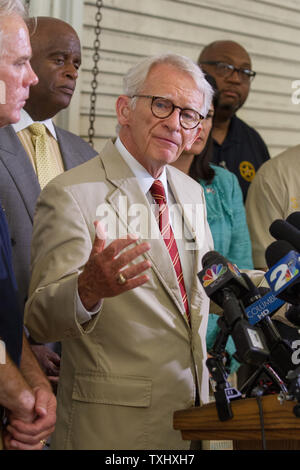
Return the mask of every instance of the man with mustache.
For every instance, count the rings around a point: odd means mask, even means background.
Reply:
[[[89,145],[77,136],[54,125],[52,119],[59,112],[69,106],[74,92],[81,62],[81,46],[77,33],[70,25],[58,19],[46,17],[39,17],[28,21],[32,50],[31,64],[40,81],[37,86],[30,88],[30,95],[21,114],[21,118],[17,124],[0,129],[0,199],[5,210],[11,236],[14,268],[21,299],[21,305],[24,306],[27,296],[29,281],[30,249],[33,219],[36,201],[42,189],[48,180],[62,172],[86,161],[97,154]],[[44,345],[32,345],[33,350],[37,356],[41,365],[55,387],[59,372],[59,355]],[[43,152],[44,166],[38,163],[36,153],[37,140],[45,138],[48,152]],[[36,130],[30,126],[35,123],[43,123],[45,136],[36,136]]]
[[[219,99],[218,106],[215,111],[214,125],[212,133],[214,141],[214,153],[213,162],[230,170],[238,177],[243,192],[244,202],[250,184],[260,166],[270,158],[268,150],[263,140],[256,130],[249,126],[236,116],[236,112],[244,105],[250,90],[250,84],[256,74],[252,69],[251,60],[246,50],[239,44],[233,41],[223,40],[213,42],[205,47],[199,56],[198,63],[202,69],[215,78],[219,92]]]

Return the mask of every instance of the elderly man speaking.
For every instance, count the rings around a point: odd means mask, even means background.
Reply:
[[[182,440],[179,432],[173,429],[173,412],[177,409],[205,403],[208,399],[208,372],[205,365],[206,355],[205,336],[208,317],[208,300],[197,278],[203,254],[212,248],[212,237],[207,223],[204,198],[201,186],[170,165],[184,150],[190,148],[201,130],[201,121],[209,109],[213,91],[200,70],[189,58],[169,54],[144,59],[129,71],[124,80],[124,94],[117,99],[116,108],[119,125],[119,137],[114,141],[109,141],[99,156],[53,180],[43,191],[38,203],[34,228],[32,259],[32,279],[26,311],[26,322],[34,339],[38,341],[62,341],[62,364],[58,394],[58,421],[52,444],[53,449],[188,449],[190,444]]]

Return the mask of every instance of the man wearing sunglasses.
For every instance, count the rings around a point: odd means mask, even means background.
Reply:
[[[251,60],[246,50],[236,42],[230,41],[216,41],[206,46],[201,52],[198,62],[202,69],[214,77],[216,81],[219,93],[219,99],[215,112],[214,125],[212,133],[214,141],[214,163],[225,167],[237,175],[239,180],[245,201],[249,186],[260,166],[270,158],[268,150],[260,135],[251,127],[236,116],[236,112],[244,105],[250,90],[250,85],[256,74],[252,69]]]

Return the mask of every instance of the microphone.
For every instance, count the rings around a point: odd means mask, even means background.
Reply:
[[[259,297],[252,302],[245,304],[245,311],[248,318],[249,323],[253,325],[258,323],[263,320],[266,316],[270,317],[280,309],[285,302],[275,296],[273,292],[268,288],[256,288],[258,291]],[[242,273],[243,276],[247,274]],[[249,279],[250,283],[252,281]],[[266,295],[260,295],[265,294]]]
[[[285,240],[291,242],[293,246],[289,246],[290,249],[297,248],[300,243],[300,212],[297,211],[290,214],[287,218],[285,222],[280,220],[273,222],[270,227],[270,233],[276,238],[281,237]],[[286,318],[293,324],[298,327],[300,327],[300,306],[296,305],[292,305],[289,309],[285,314]],[[272,254],[267,256],[271,257],[270,263],[273,262],[272,257],[274,253],[270,253]]]
[[[242,273],[242,275],[249,287],[249,291],[253,294],[249,298],[250,300],[259,298],[253,303],[247,304],[245,310],[251,324],[255,324],[262,330],[268,347],[270,351],[269,361],[272,366],[280,376],[285,377],[290,370],[294,368],[291,358],[293,352],[285,340],[283,340],[278,329],[270,317],[274,313],[284,304],[284,301],[276,298],[274,294],[267,288],[257,288],[246,273]],[[264,296],[260,295],[266,293]]]
[[[245,296],[249,293],[249,289],[238,268],[216,251],[210,251],[205,254],[202,259],[203,270],[197,274],[204,288],[206,293],[217,305],[222,306],[223,288],[228,287],[235,293],[238,298]]]
[[[212,251],[205,254],[202,260],[203,270],[198,273],[198,277],[207,295],[217,304],[223,308],[223,317],[227,328],[233,339],[236,349],[236,357],[239,362],[255,365],[260,365],[268,359],[269,355],[269,351],[266,345],[265,339],[260,329],[250,324],[247,320],[242,301],[240,299],[250,294],[249,288],[243,277],[238,269],[216,251]]]
[[[289,223],[292,219],[293,223],[298,222],[298,216],[292,216],[292,213],[286,221],[280,219],[276,220],[270,225],[269,230],[270,234],[277,240],[282,240],[287,242],[291,244],[296,251],[300,252],[300,231],[293,225],[295,224]]]
[[[298,305],[300,301],[299,276],[300,276],[300,255],[296,252],[291,244],[284,240],[279,240],[272,243],[266,250],[265,256],[267,264],[270,269],[265,275],[265,277],[269,285],[275,296],[292,304]]]
[[[300,328],[300,306],[296,305],[291,305],[290,307],[285,314],[285,317],[294,325]]]
[[[300,212],[298,211],[292,213],[287,217],[286,221],[292,225],[299,230],[300,230]]]

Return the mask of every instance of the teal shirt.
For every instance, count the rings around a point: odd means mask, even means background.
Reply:
[[[207,185],[204,180],[199,180],[204,192],[206,201],[208,222],[211,230],[215,249],[217,251],[240,269],[253,269],[252,251],[250,238],[247,224],[242,192],[237,177],[231,172],[223,168],[213,165],[211,165],[215,172],[215,176],[211,184]]]
[[[231,172],[221,167],[211,165],[215,172],[215,176],[211,184],[207,185],[203,179],[199,181],[203,188],[205,196],[207,208],[207,218],[211,230],[214,243],[214,249],[230,261],[238,266],[239,269],[253,269],[252,251],[250,238],[247,224],[242,192],[237,177]],[[208,350],[212,348],[217,334],[219,330],[217,323],[219,316],[214,314],[210,314],[209,318],[206,338]],[[235,344],[230,336],[226,345],[226,349],[230,356],[235,352]],[[237,370],[240,364],[232,358],[230,369],[231,373]]]

